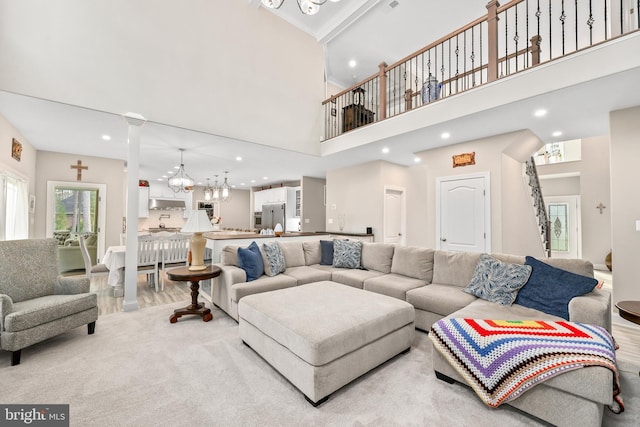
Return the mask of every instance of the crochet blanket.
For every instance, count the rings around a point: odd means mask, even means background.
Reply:
[[[588,366],[603,366],[614,372],[613,394],[615,403],[609,409],[618,414],[625,409],[621,397],[615,355],[615,344],[610,334],[600,326],[562,321],[523,320],[518,321],[449,318],[440,320],[433,325],[429,336],[435,346],[488,406],[495,407],[516,398],[535,385],[564,372]]]

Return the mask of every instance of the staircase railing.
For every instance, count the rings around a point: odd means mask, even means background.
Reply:
[[[534,158],[532,156],[525,164],[525,172],[528,179],[528,184],[530,188],[534,211],[538,221],[538,225],[544,252],[547,257],[551,258],[551,226],[542,194]]]
[[[325,140],[338,136],[355,128],[377,122],[511,75],[637,30],[640,26],[640,0],[628,0],[634,4],[625,8],[627,1],[593,0],[513,0],[502,6],[495,0],[491,0],[487,5],[487,14],[415,52],[391,65],[382,62],[377,73],[323,101],[324,114]]]

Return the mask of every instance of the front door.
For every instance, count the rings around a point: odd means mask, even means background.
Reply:
[[[581,244],[580,207],[580,201],[579,196],[546,196],[545,202],[551,227],[551,258],[581,258]]]
[[[488,182],[488,176],[455,177],[438,179],[439,198],[438,202],[439,222],[436,234],[436,246],[440,249],[452,251],[477,252],[490,252],[490,247],[487,237],[489,233],[488,210],[489,201],[487,192]]]

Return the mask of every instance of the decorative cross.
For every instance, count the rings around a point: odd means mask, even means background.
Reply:
[[[600,210],[600,214],[604,213],[603,212],[603,209],[607,207],[605,206],[601,203],[595,207]]]
[[[82,170],[88,170],[88,166],[83,166],[81,160],[77,160],[77,165],[71,165],[70,168],[72,169],[76,169],[77,171],[77,181],[81,181],[82,177]]]

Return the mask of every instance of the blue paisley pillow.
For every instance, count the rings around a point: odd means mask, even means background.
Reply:
[[[475,296],[504,306],[511,306],[516,299],[518,290],[526,284],[532,271],[531,267],[527,265],[504,263],[486,254],[482,254],[476,267],[474,275],[470,283],[464,289],[464,291]]]
[[[285,261],[284,257],[278,244],[278,242],[273,242],[269,243],[264,243],[263,246],[264,253],[269,267],[265,267],[265,274],[269,276],[275,276],[280,273],[284,272],[286,268]]]
[[[361,266],[362,241],[334,240],[334,241],[333,267],[350,268],[355,269]]]

